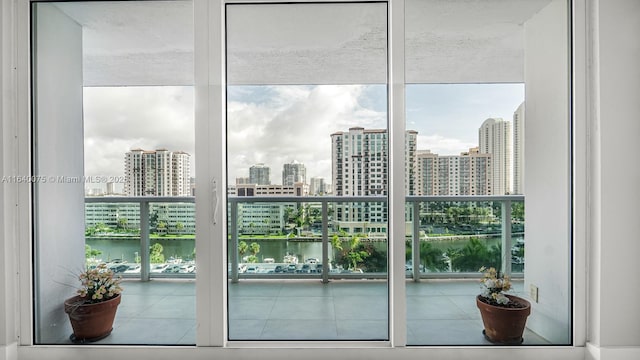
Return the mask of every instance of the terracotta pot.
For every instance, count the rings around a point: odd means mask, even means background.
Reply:
[[[493,343],[505,345],[514,345],[521,344],[523,340],[522,336],[525,328],[526,320],[531,311],[531,304],[526,300],[516,296],[506,295],[511,301],[520,303],[526,306],[522,308],[507,308],[488,304],[482,301],[479,294],[476,299],[477,306],[480,311],[484,325],[484,334],[487,339]]]
[[[105,301],[93,304],[83,304],[84,300],[79,295],[66,300],[64,304],[65,310],[69,317],[73,330],[71,337],[72,342],[90,342],[99,340],[107,336],[111,333],[117,308],[121,301],[121,294],[115,297]]]

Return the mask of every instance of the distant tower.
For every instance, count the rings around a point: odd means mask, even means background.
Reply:
[[[361,127],[352,127],[346,132],[341,131],[331,134],[332,146],[332,182],[334,196],[388,196],[388,134],[386,129],[365,129]],[[355,223],[369,231],[386,232],[387,206],[366,202],[341,205],[336,205],[334,219],[338,226],[348,226]],[[407,130],[405,134],[405,179],[396,179],[404,183],[406,194],[414,194],[414,178],[416,157],[417,131]]]
[[[106,193],[108,195],[114,195],[115,193],[115,191],[114,182],[107,182],[106,187],[107,188]]]
[[[513,183],[513,194],[524,194],[524,160],[525,138],[524,134],[525,110],[525,105],[523,101],[515,111],[513,117],[513,174],[514,178]]]
[[[417,176],[416,181],[417,187],[416,191],[417,195],[491,195],[491,154],[480,154],[477,147],[471,149],[467,152],[463,152],[459,155],[452,155],[440,156],[427,150],[418,150],[417,161]]]
[[[294,160],[292,163],[284,164],[282,174],[282,186],[293,186],[298,183],[306,184],[306,170],[305,165]]]
[[[479,152],[483,154],[491,154],[492,158],[492,178],[491,185],[493,186],[492,193],[495,195],[503,195],[511,192],[511,168],[512,142],[511,123],[500,118],[489,118],[483,122],[479,130]]]
[[[165,149],[160,149],[153,151],[148,151],[141,149],[133,149],[125,154],[125,195],[130,196],[187,196],[191,195],[189,180],[190,164],[190,154],[183,152],[171,152]]]
[[[310,186],[309,193],[314,196],[321,195],[328,193],[325,182],[325,178],[316,177],[314,177],[310,179]]]
[[[271,185],[270,178],[270,168],[263,163],[259,163],[250,167],[249,172],[249,180],[251,184],[264,185]]]

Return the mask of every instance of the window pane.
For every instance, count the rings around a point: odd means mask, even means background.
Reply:
[[[511,294],[529,301],[532,307],[522,336],[516,335],[510,344],[567,344],[570,340],[570,279],[569,194],[568,163],[569,153],[568,82],[567,5],[565,1],[521,1],[499,4],[433,0],[425,1],[407,0],[406,5],[406,127],[417,132],[417,156],[407,165],[416,174],[414,191],[407,199],[407,217],[411,223],[405,269],[407,277],[416,279],[407,285],[407,324],[409,345],[489,345],[499,343],[490,324],[482,318],[476,298],[481,292],[479,268],[492,267],[511,277]],[[545,136],[551,129],[561,135],[551,139]],[[553,252],[554,264],[549,264],[548,252]],[[547,210],[548,205],[554,208],[553,214]],[[548,298],[539,297],[544,292]]]
[[[386,3],[330,3],[309,4],[227,5],[228,61],[227,124],[229,203],[229,340],[388,340],[387,239],[387,172]]]
[[[94,343],[99,344],[195,344],[195,209],[192,194],[194,134],[192,3],[183,1],[129,1],[125,2],[56,2],[34,3],[32,10],[34,25],[34,108],[33,131],[34,203],[36,344]],[[84,269],[98,268],[103,265],[122,278],[122,292],[111,332],[83,336],[78,328],[72,328],[62,305],[82,285],[77,277]],[[73,306],[69,317],[77,317],[79,306]],[[159,267],[174,270],[162,272]]]

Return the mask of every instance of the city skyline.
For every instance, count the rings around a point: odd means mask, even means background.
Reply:
[[[386,85],[327,86],[236,86],[228,88],[228,180],[231,185],[237,177],[247,176],[249,167],[258,163],[267,163],[278,172],[284,164],[295,160],[307,165],[307,177],[331,178],[330,133],[358,126],[369,128],[387,128],[386,97]],[[121,155],[133,148],[175,148],[195,155],[194,140],[193,89],[189,87],[171,87],[97,88],[85,88],[85,174],[89,176],[123,174]],[[524,86],[520,84],[436,84],[430,85],[407,85],[406,100],[406,128],[418,131],[418,150],[429,150],[440,155],[457,155],[477,145],[477,129],[486,118],[495,117],[511,120],[515,111],[524,98]],[[196,176],[195,156],[192,156],[191,176]]]

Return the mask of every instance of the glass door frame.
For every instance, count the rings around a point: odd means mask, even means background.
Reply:
[[[279,2],[259,1],[194,0],[195,24],[196,154],[196,166],[199,170],[196,182],[196,237],[200,239],[212,239],[212,241],[200,241],[196,243],[197,254],[205,254],[211,261],[198,265],[197,302],[198,318],[204,320],[198,324],[197,346],[266,346],[270,347],[299,346],[310,342],[271,341],[267,342],[254,341],[248,342],[228,341],[227,288],[227,273],[219,269],[227,269],[227,228],[226,123],[226,88],[225,5],[230,4],[266,4]],[[387,87],[389,147],[389,204],[388,233],[389,239],[403,239],[403,241],[390,241],[388,255],[389,341],[325,341],[311,342],[323,347],[352,347],[357,344],[372,347],[384,347],[405,346],[407,337],[405,283],[405,237],[404,140],[405,127],[404,104],[404,1],[331,1],[327,3],[351,3],[382,2],[387,4],[387,47]],[[295,1],[302,4],[310,1]]]

